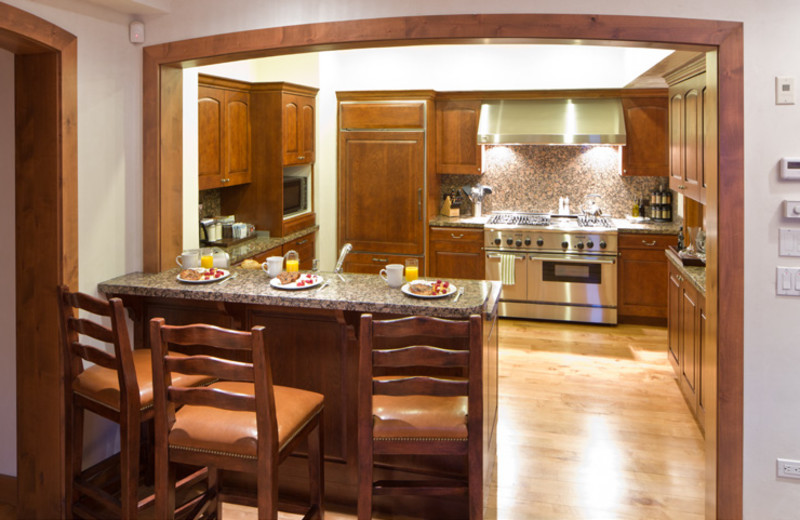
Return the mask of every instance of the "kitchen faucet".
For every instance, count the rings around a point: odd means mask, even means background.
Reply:
[[[341,274],[341,270],[346,256],[352,249],[352,243],[346,243],[342,248],[338,259],[333,271],[342,281],[346,281],[344,277]]]

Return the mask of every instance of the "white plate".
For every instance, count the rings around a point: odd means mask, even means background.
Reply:
[[[214,268],[215,270],[224,273],[219,277],[206,279],[196,280],[187,280],[180,277],[180,272],[177,277],[176,277],[178,281],[185,283],[200,284],[207,283],[211,283],[223,280],[230,276],[230,271],[224,269],[218,268]],[[208,270],[205,268],[192,268],[193,271],[201,272],[205,272]]]
[[[448,287],[448,292],[443,294],[431,295],[423,295],[414,293],[410,291],[409,286],[411,283],[418,284],[423,284],[431,286],[436,282],[434,281],[430,281],[418,280],[418,281],[407,283],[401,287],[401,291],[405,294],[413,297],[425,299],[430,299],[443,298],[451,295],[457,291],[457,288],[454,284],[450,283]]]
[[[287,284],[282,284],[277,277],[270,280],[270,285],[275,288],[289,290],[300,290],[315,287],[322,283],[323,279],[321,276],[314,274],[303,273],[297,281]],[[297,283],[301,281],[307,281],[304,285],[298,287]],[[309,279],[312,283],[307,283]]]

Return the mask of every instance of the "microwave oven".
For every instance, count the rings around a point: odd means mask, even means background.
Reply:
[[[310,210],[309,199],[309,176],[283,176],[283,216],[285,217],[308,212]]]

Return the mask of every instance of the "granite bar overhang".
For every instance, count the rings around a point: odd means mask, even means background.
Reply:
[[[176,268],[155,274],[145,273],[130,273],[98,284],[98,290],[104,294],[249,304],[272,306],[323,309],[405,315],[422,315],[446,318],[463,318],[472,314],[493,314],[496,307],[500,288],[499,282],[476,280],[447,280],[464,289],[464,293],[456,303],[453,296],[431,299],[425,299],[408,296],[397,289],[392,289],[377,275],[343,273],[344,282],[333,272],[318,272],[330,284],[324,289],[283,290],[271,287],[266,273],[260,270],[251,270],[233,267],[232,279],[212,283],[192,284],[178,281],[177,276],[180,270]]]

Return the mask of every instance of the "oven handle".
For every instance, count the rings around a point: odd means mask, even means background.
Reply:
[[[608,259],[583,259],[575,258],[553,257],[544,257],[530,256],[529,259],[536,261],[549,261],[553,262],[574,263],[578,263],[605,264],[613,264],[616,262],[614,258]]]
[[[498,253],[493,254],[491,253],[487,253],[487,258],[492,259],[498,259],[502,256]],[[510,253],[508,254],[513,254],[514,257],[515,255],[515,260],[525,260],[526,255],[522,254],[522,255]]]

